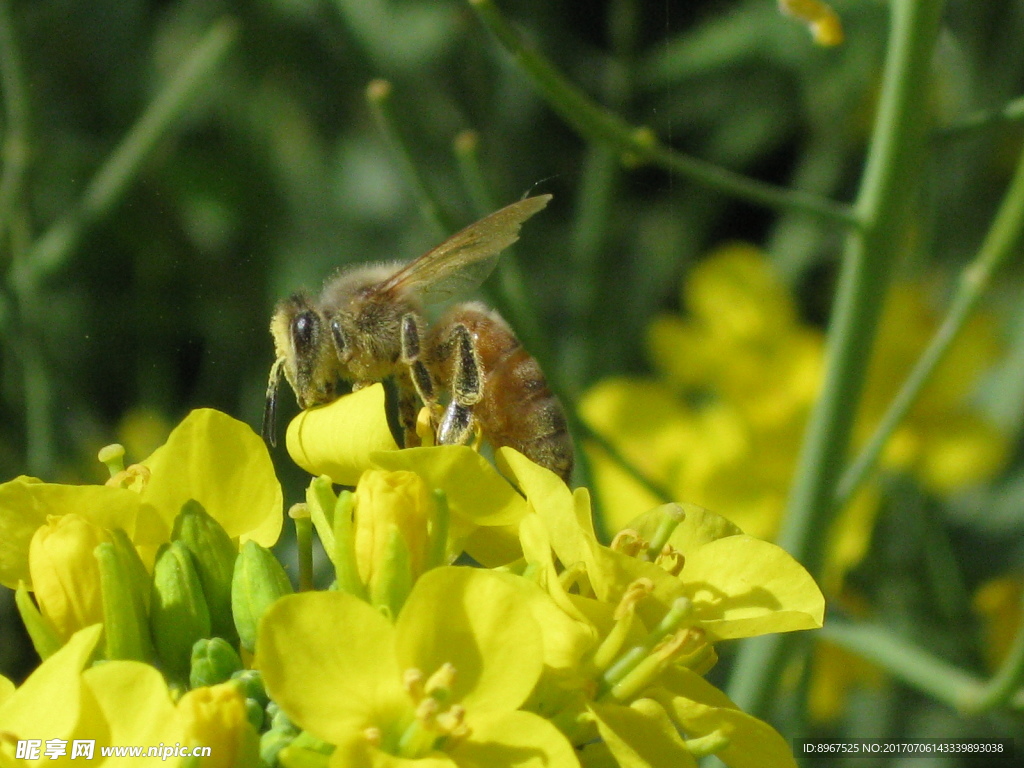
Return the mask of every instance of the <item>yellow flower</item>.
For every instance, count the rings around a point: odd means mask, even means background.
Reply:
[[[975,593],[973,601],[973,609],[983,622],[982,630],[984,658],[989,670],[996,671],[1007,656],[1024,618],[1024,581],[1018,576],[1003,576],[986,582],[979,587]]]
[[[0,689],[0,765],[51,764],[44,750],[49,746],[71,759],[78,742],[94,742],[91,764],[114,766],[145,766],[168,765],[163,756],[103,757],[100,751],[102,747],[137,745],[173,745],[181,740],[182,732],[166,684],[157,670],[145,664],[129,661],[114,661],[86,669],[100,636],[101,628],[94,625],[78,632],[58,651],[33,672],[21,687],[13,691],[7,685],[6,697]],[[15,760],[17,744],[31,740],[39,743],[39,760]]]
[[[787,498],[808,415],[821,386],[825,341],[820,331],[799,321],[794,301],[766,259],[752,246],[732,245],[713,254],[694,269],[684,285],[682,300],[689,316],[666,315],[653,321],[649,338],[652,360],[660,375],[658,379],[613,379],[598,384],[581,400],[581,415],[639,470],[671,496],[721,511],[752,535],[773,538]],[[887,448],[882,463],[886,469],[913,472],[925,490],[943,495],[991,478],[1005,463],[1008,441],[969,407],[967,400],[976,374],[992,363],[998,350],[992,320],[982,316],[970,323]],[[895,285],[883,315],[855,431],[856,443],[867,439],[938,324],[921,285],[908,283]],[[658,500],[595,445],[586,447],[594,462],[595,486],[603,502],[605,533],[611,535]],[[861,557],[877,506],[876,493],[869,483],[851,505],[837,529],[833,569],[839,573]]]
[[[50,621],[60,636],[65,641],[78,630],[103,621],[103,610],[99,566],[93,551],[99,544],[111,540],[103,529],[74,512],[60,517],[51,517],[46,524],[36,530],[29,547],[30,574],[40,612]]]
[[[394,625],[357,597],[341,592],[308,593],[285,597],[272,606],[261,625],[256,657],[269,693],[296,724],[335,747],[331,766],[466,766],[511,764],[526,750],[545,765],[569,768],[578,765],[570,744],[548,721],[532,713],[517,711],[530,694],[543,668],[543,645],[537,621],[515,587],[501,575],[478,569],[444,567],[431,570],[418,580]]]
[[[375,384],[342,397],[325,406],[304,410],[288,425],[286,443],[289,454],[299,466],[314,475],[328,475],[336,484],[354,486],[364,470],[371,467],[370,454],[379,451],[392,451],[398,448],[387,424],[384,389],[382,384]]]
[[[705,509],[687,504],[666,542],[674,553],[664,559],[679,566],[666,570],[653,561],[666,556],[654,552],[649,562],[627,554],[628,545],[605,547],[599,543],[590,523],[589,497],[584,488],[572,493],[549,471],[539,467],[510,449],[500,449],[518,484],[548,531],[550,550],[531,548],[526,557],[547,567],[554,555],[564,568],[578,567],[577,583],[590,587],[582,591],[605,603],[618,603],[635,580],[642,578],[652,581],[650,620],[659,621],[677,599],[683,596],[693,603],[692,620],[713,641],[821,627],[825,600],[808,572],[779,546],[744,535],[733,523]],[[669,512],[659,506],[629,523],[633,542],[652,542]]]
[[[109,600],[110,609],[131,625],[144,624],[149,590],[147,567],[151,571],[157,549],[172,538],[184,537],[186,546],[192,546],[200,576],[216,611],[218,632],[227,637],[233,635],[229,613],[230,569],[239,541],[253,540],[268,547],[276,541],[282,525],[282,494],[266,447],[249,427],[215,410],[194,410],[145,462],[119,471],[121,450],[104,450],[102,459],[114,465],[111,479],[106,486],[75,486],[45,483],[23,476],[0,486],[0,583],[34,591],[40,611],[61,641],[86,625],[104,621],[104,600],[96,545],[124,544],[120,556],[107,558],[112,568],[119,563],[124,572],[106,574],[111,587],[131,586]],[[207,539],[195,532],[194,517],[179,517],[184,506],[202,512],[197,501],[213,519],[206,527],[219,531],[219,548],[203,545]],[[121,648],[129,658],[147,659],[148,637],[128,645],[119,644],[120,633],[113,632],[107,638],[108,652]],[[172,532],[176,519],[186,530]],[[146,596],[129,602],[128,595]]]
[[[177,704],[177,714],[181,720],[183,732],[181,742],[189,748],[210,747],[210,754],[202,759],[202,768],[247,768],[259,764],[259,737],[247,718],[244,699],[234,683],[225,683],[217,685],[198,688],[186,693]]]
[[[779,0],[779,6],[782,11],[806,23],[812,34],[814,41],[819,45],[826,47],[836,46],[843,42],[844,34],[841,22],[835,11],[827,4],[821,0]]]

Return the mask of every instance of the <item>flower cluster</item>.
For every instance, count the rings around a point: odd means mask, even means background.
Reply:
[[[288,432],[293,457],[315,474],[304,502],[335,571],[330,589],[295,593],[269,549],[280,529],[282,500],[265,448],[247,427],[211,410],[192,413],[148,460],[124,469],[114,454],[108,486],[53,486],[23,477],[0,487],[0,525],[11,534],[0,558],[4,582],[19,587],[19,608],[45,661],[20,688],[0,679],[0,763],[25,739],[70,740],[100,736],[111,743],[209,745],[214,749],[200,765],[367,766],[687,766],[712,753],[731,766],[794,766],[788,744],[770,726],[744,713],[702,677],[715,663],[719,640],[820,627],[825,603],[805,569],[776,546],[745,535],[732,523],[700,507],[671,504],[648,510],[606,546],[595,533],[587,489],[570,490],[556,475],[505,447],[494,458],[501,472],[470,447],[446,446],[399,450],[388,442],[378,386],[301,414]],[[352,471],[341,487],[324,469]]]
[[[772,539],[781,518],[810,410],[818,395],[824,368],[824,333],[799,319],[795,300],[762,253],[752,246],[732,245],[714,253],[696,267],[684,283],[681,301],[689,316],[666,314],[656,319],[649,331],[650,356],[659,376],[655,378],[612,378],[599,383],[584,396],[580,409],[584,419],[646,477],[675,496],[729,512],[729,517],[755,536]],[[993,364],[999,350],[993,320],[980,314],[970,322],[886,447],[881,463],[887,470],[910,472],[928,492],[944,495],[991,479],[1005,463],[1008,440],[972,408],[968,399],[978,374]],[[893,286],[883,314],[855,427],[854,444],[865,443],[938,325],[923,285],[904,281]],[[597,446],[589,446],[597,490],[603,503],[606,530],[612,534],[658,500]],[[833,570],[839,574],[862,556],[877,505],[877,489],[868,485],[848,508],[833,553]]]

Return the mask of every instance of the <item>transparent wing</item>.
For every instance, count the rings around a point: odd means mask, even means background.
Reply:
[[[530,217],[545,207],[552,196],[548,194],[524,199],[507,206],[464,228],[436,247],[409,263],[377,287],[378,292],[414,292],[427,304],[438,303],[469,292],[481,284],[494,269],[499,253],[517,240],[521,225]]]

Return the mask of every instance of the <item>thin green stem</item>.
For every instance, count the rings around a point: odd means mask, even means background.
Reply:
[[[4,114],[3,173],[0,179],[0,253],[4,251],[3,245],[13,212],[19,200],[30,157],[30,120],[28,99],[10,7],[10,0],[0,0],[0,89],[2,89]]]
[[[992,280],[994,273],[1011,255],[1015,255],[1024,231],[1024,151],[1022,151],[1015,174],[983,243],[974,259],[962,272],[949,309],[942,323],[889,407],[871,438],[842,476],[835,493],[835,504],[840,507],[846,504],[876,464],[890,436],[904,418],[984,295]]]
[[[647,476],[628,459],[622,454],[613,442],[592,428],[583,420],[575,417],[573,424],[573,429],[582,439],[593,443],[602,451],[620,468],[662,503],[674,502],[674,498],[669,490]]]
[[[509,319],[527,348],[543,360],[551,360],[550,345],[542,331],[540,322],[528,297],[523,270],[514,246],[503,251],[497,269],[497,289],[494,293],[495,304],[502,315]],[[498,208],[485,179],[479,160],[479,138],[475,131],[463,131],[454,139],[453,148],[463,185],[469,196],[475,216],[481,218]]]
[[[1015,709],[1024,708],[1024,690],[1019,687],[1022,662],[1024,658],[1024,638],[1018,635],[1016,647],[1017,657],[1003,668],[1009,673],[1002,677],[1002,671],[988,684],[961,669],[898,637],[885,627],[851,621],[839,618],[831,618],[820,632],[821,637],[879,665],[895,677],[959,711],[976,713],[988,709],[997,704],[1004,704]],[[992,684],[999,680],[998,689]]]
[[[854,228],[858,226],[858,219],[847,206],[813,195],[768,184],[675,151],[663,144],[649,129],[632,126],[616,114],[599,105],[568,81],[549,61],[528,45],[505,19],[491,0],[468,0],[477,14],[511,55],[539,92],[556,112],[587,141],[606,143],[616,148],[622,156],[636,162],[650,162],[694,181],[752,202],[772,208],[799,211],[822,220]]]
[[[834,490],[844,458],[891,269],[908,230],[910,205],[920,180],[923,153],[928,133],[928,100],[931,58],[940,23],[944,0],[892,0],[889,42],[879,106],[865,171],[855,208],[862,227],[848,233],[841,276],[831,321],[824,388],[809,421],[788,510],[778,542],[815,575],[821,573],[826,538],[835,515]],[[745,644],[738,658],[729,694],[741,709],[762,716],[770,702],[791,642],[778,635]]]
[[[210,29],[106,160],[88,184],[76,206],[55,222],[33,246],[26,259],[16,264],[12,278],[24,296],[36,285],[55,272],[69,259],[86,230],[109,211],[119,200],[157,144],[169,133],[198,94],[206,87],[237,36],[238,23],[225,17]]]
[[[411,148],[403,136],[393,109],[392,94],[392,87],[389,81],[378,79],[373,81],[367,86],[366,97],[378,126],[399,163],[413,193],[423,219],[432,228],[434,236],[439,240],[455,230],[454,224],[449,219],[418,168]]]
[[[1024,707],[1024,620],[1018,624],[1014,639],[1007,655],[994,675],[975,695],[967,698],[964,707],[970,711],[981,712],[1005,705],[1020,709]],[[1024,593],[1020,599],[1024,607]]]

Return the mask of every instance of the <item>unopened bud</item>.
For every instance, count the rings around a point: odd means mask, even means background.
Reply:
[[[242,661],[233,647],[224,638],[217,637],[208,639],[200,639],[192,647],[190,675],[189,679],[191,688],[215,685],[227,681],[243,667]]]
[[[231,606],[234,621],[242,647],[251,652],[255,649],[259,621],[271,604],[284,595],[291,594],[293,590],[287,575],[271,551],[251,540],[243,545],[236,562],[232,581]]]
[[[222,526],[196,500],[189,500],[183,506],[174,523],[172,540],[181,541],[193,556],[196,569],[209,608],[212,634],[234,643],[237,637],[231,615],[231,585],[237,548]]]
[[[174,678],[185,681],[189,675],[192,648],[196,641],[210,636],[210,613],[191,554],[182,542],[174,541],[167,545],[158,556],[154,567],[150,622],[157,654],[164,668]]]

